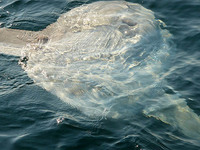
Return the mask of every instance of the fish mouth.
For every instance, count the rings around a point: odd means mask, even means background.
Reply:
[[[27,65],[27,61],[28,63],[29,57],[28,56],[24,56],[20,58],[18,64],[22,66],[22,68],[25,68]]]

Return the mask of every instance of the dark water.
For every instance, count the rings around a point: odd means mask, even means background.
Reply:
[[[21,68],[18,64],[18,57],[4,55],[0,55],[0,149],[5,150],[12,150],[59,149],[72,150],[83,149],[109,149],[160,150],[177,150],[181,149],[188,150],[196,150],[200,149],[200,141],[189,138],[171,126],[153,118],[149,118],[142,114],[142,112],[137,112],[131,120],[124,118],[123,120],[107,118],[85,120],[80,111],[72,109],[58,98],[37,86],[33,82]],[[152,0],[132,0],[131,2],[138,3],[155,12],[155,16],[167,24],[166,28],[173,36],[173,40],[175,47],[170,60],[171,64],[165,77],[169,86],[173,88],[173,92],[168,89],[167,93],[174,92],[179,94],[182,98],[186,99],[188,105],[196,114],[200,115],[200,57],[200,0],[164,0],[160,1]],[[0,0],[0,19],[1,27],[8,27],[17,29],[36,30],[42,30],[48,25],[56,21],[60,14],[80,5],[93,2],[85,0],[84,1],[50,0]],[[57,123],[59,119],[63,122]]]

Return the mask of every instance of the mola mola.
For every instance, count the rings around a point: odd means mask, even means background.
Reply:
[[[142,111],[147,117],[154,117],[176,128],[186,135],[195,138],[200,138],[200,117],[191,110],[184,99],[173,93],[169,93],[164,90],[165,83],[164,79],[167,73],[165,67],[172,48],[169,43],[171,35],[168,31],[160,28],[161,21],[155,19],[153,12],[141,6],[141,5],[123,1],[102,1],[80,6],[73,9],[66,13],[61,15],[56,22],[48,26],[44,30],[35,32],[2,28],[0,30],[0,53],[19,56],[21,57],[19,63],[29,76],[35,83],[58,97],[71,106],[79,110],[84,114],[92,117],[101,116],[116,118],[125,117],[132,117],[136,111]]]

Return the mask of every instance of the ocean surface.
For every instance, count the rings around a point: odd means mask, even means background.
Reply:
[[[163,21],[160,29],[169,31],[171,38],[168,44],[169,49],[167,61],[161,64],[162,84],[157,87],[169,97],[174,99],[162,102],[162,97],[152,92],[143,93],[143,89],[134,94],[134,90],[130,90],[122,83],[128,80],[130,74],[134,72],[134,68],[127,71],[125,67],[121,70],[125,72],[113,78],[117,80],[120,85],[116,88],[107,84],[107,88],[101,90],[98,97],[100,101],[109,101],[109,105],[114,108],[110,110],[117,110],[121,117],[111,117],[105,113],[104,115],[94,116],[83,112],[77,108],[72,107],[57,97],[36,84],[18,64],[20,57],[0,54],[0,150],[105,150],[200,150],[200,124],[193,122],[193,117],[184,119],[184,116],[177,116],[176,111],[170,111],[173,102],[177,99],[182,99],[189,106],[188,109],[195,114],[200,115],[200,0],[129,0],[129,2],[138,3],[144,7],[154,12],[156,18]],[[45,29],[50,24],[54,23],[60,15],[67,12],[76,7],[95,2],[91,0],[0,0],[0,26],[15,29],[37,31]],[[164,119],[159,114],[159,108],[166,117],[180,119],[179,124],[195,124],[196,128],[187,128],[183,131],[174,125],[170,124],[170,119]],[[159,107],[154,114],[145,114],[143,110],[148,110],[153,102]],[[130,58],[138,55],[130,55],[129,64],[136,61],[142,61],[141,58]],[[144,76],[141,82],[145,85],[152,81]],[[104,80],[89,78],[96,84]],[[113,94],[108,91],[119,91]],[[88,88],[89,96],[93,96]],[[84,85],[91,84],[88,80]],[[137,76],[134,80],[140,80]],[[118,89],[121,85],[121,91]],[[132,87],[128,83],[127,86]],[[137,72],[140,69],[136,68]],[[157,119],[154,115],[157,114]]]

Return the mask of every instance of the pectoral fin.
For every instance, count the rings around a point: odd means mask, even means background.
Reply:
[[[177,97],[179,96],[173,95],[166,95],[166,96],[162,98],[162,102],[164,98],[165,99],[164,102],[168,102],[170,104],[165,107],[162,105],[161,104],[159,109],[159,105],[155,105],[144,110],[145,115],[149,116],[150,117],[155,117],[155,118],[164,122],[180,130],[185,135],[195,139],[200,139],[200,117],[196,114],[194,113],[192,109],[188,107],[186,101],[183,99]]]

